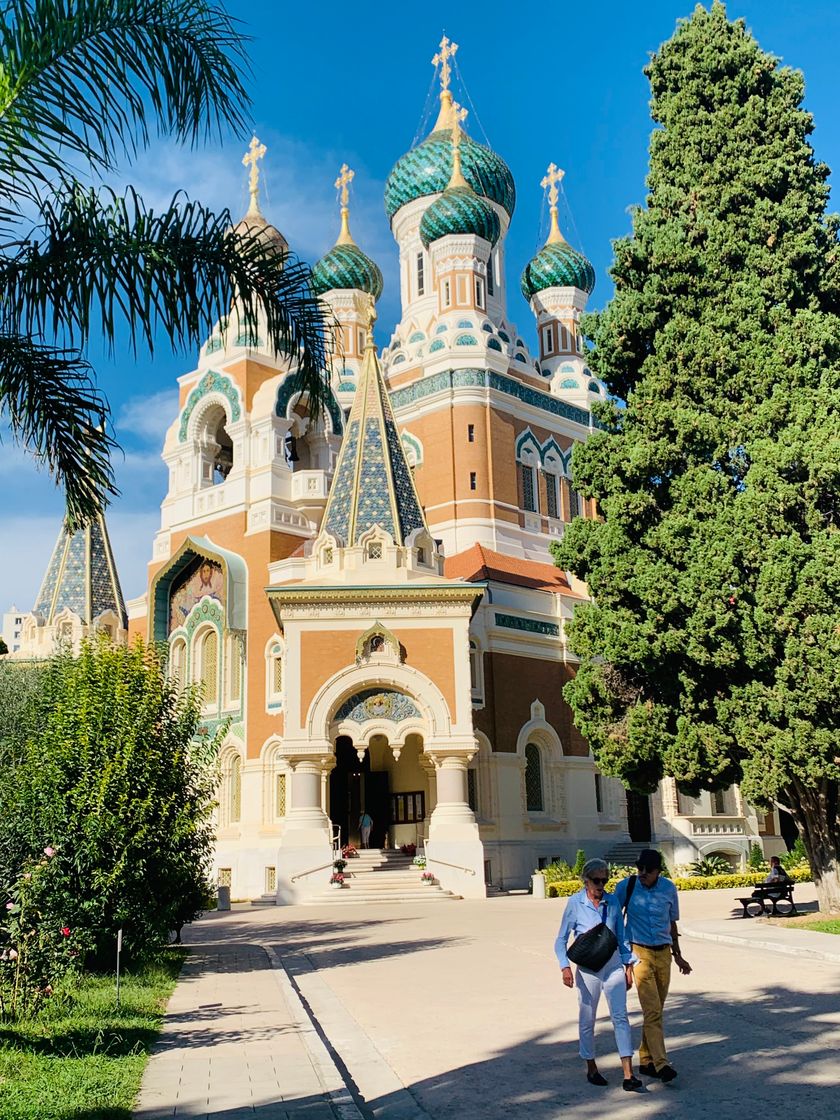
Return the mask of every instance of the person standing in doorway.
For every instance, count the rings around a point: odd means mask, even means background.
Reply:
[[[366,850],[370,845],[370,835],[373,824],[372,818],[365,809],[360,816],[359,821],[359,825],[361,841],[361,847]]]
[[[639,961],[635,968],[635,983],[643,1015],[643,1030],[639,1053],[639,1073],[668,1082],[677,1077],[677,1071],[671,1065],[666,1052],[663,1025],[663,1011],[670,984],[672,957],[681,974],[688,975],[692,970],[680,951],[677,923],[679,916],[678,893],[673,883],[661,875],[663,863],[660,851],[646,849],[641,852],[637,863],[638,873],[623,880],[616,886],[615,897],[625,912],[628,938]]]

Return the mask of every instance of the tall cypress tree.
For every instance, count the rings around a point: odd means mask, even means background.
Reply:
[[[615,296],[606,309],[583,324],[594,345],[591,363],[625,407],[602,407],[603,429],[574,452],[575,485],[598,500],[603,521],[575,520],[555,552],[557,563],[587,581],[594,601],[578,608],[568,636],[581,665],[566,694],[603,770],[644,792],[669,774],[688,795],[740,781],[746,797],[760,805],[776,804],[791,811],[804,837],[823,909],[840,909],[840,324],[837,219],[826,216],[828,168],[815,160],[809,140],[813,118],[802,108],[803,78],[760,49],[742,21],[729,22],[723,4],[697,8],[648,64],[653,119],[646,207],[634,211],[632,235],[614,245]]]

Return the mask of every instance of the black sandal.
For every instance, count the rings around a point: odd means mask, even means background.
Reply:
[[[623,1090],[630,1092],[635,1091],[643,1087],[643,1082],[638,1078],[634,1076],[623,1079]]]
[[[608,1083],[606,1079],[597,1071],[593,1073],[587,1073],[587,1079],[590,1084],[597,1086],[606,1086]]]

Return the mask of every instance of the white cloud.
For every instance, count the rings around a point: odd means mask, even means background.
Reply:
[[[114,425],[117,440],[122,441],[124,434],[128,433],[158,448],[162,447],[165,433],[178,411],[178,390],[174,387],[145,396],[135,396],[123,403],[115,419]]]

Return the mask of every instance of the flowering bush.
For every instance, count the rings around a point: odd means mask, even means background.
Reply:
[[[8,889],[0,918],[0,1015],[7,1019],[33,1014],[52,993],[54,984],[67,972],[81,968],[90,943],[84,934],[59,921],[56,915],[66,909],[54,860],[56,849],[48,845],[40,859],[27,861],[17,881]]]

